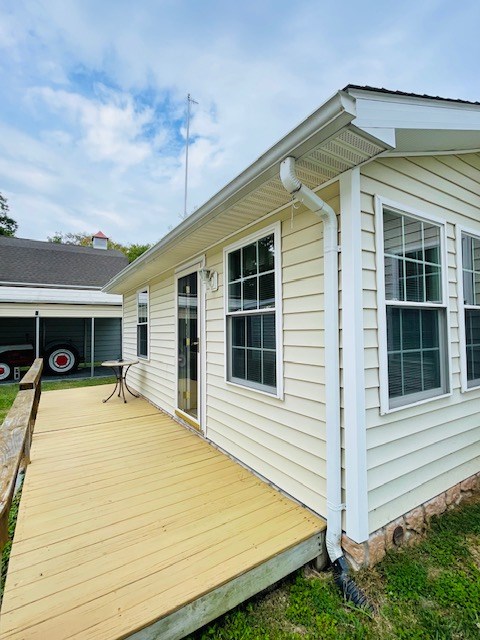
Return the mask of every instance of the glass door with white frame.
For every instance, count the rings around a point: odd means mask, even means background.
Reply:
[[[195,421],[199,422],[199,386],[198,382],[199,362],[199,320],[198,273],[194,272],[178,279],[177,294],[177,311],[178,323],[177,332],[178,366],[177,372],[178,380],[178,392],[177,405],[178,409],[187,414]]]

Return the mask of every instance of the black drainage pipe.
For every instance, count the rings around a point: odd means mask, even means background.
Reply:
[[[352,602],[358,607],[372,614],[375,614],[375,608],[369,601],[367,597],[361,589],[356,585],[355,581],[351,578],[349,568],[344,555],[335,560],[332,564],[335,583],[341,591],[346,601]]]

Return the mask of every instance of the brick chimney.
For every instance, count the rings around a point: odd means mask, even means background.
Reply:
[[[101,231],[99,231],[94,235],[92,236],[93,248],[106,250],[107,249],[108,237],[104,235]]]

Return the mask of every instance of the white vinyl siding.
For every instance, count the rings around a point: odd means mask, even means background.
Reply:
[[[325,394],[323,307],[323,224],[310,212],[297,210],[291,227],[290,211],[284,212],[281,228],[282,267],[283,371],[284,395],[282,399],[250,389],[230,385],[225,380],[225,361],[224,279],[222,250],[207,253],[207,267],[219,272],[219,288],[217,292],[207,292],[206,309],[207,356],[207,436],[222,448],[261,475],[320,514],[326,515]],[[339,207],[336,184],[324,196],[335,209]],[[254,231],[261,234],[262,226]]]
[[[460,367],[459,293],[458,281],[457,224],[480,232],[480,154],[379,159],[363,167],[361,180],[363,291],[364,319],[368,482],[369,498],[369,530],[373,531],[474,473],[480,469],[480,428],[478,418],[480,390],[472,390],[467,394],[461,394]],[[375,255],[375,195],[421,212],[426,216],[444,220],[446,233],[446,284],[448,312],[447,340],[449,344],[450,386],[452,395],[429,400],[423,404],[402,408],[385,416],[380,413],[380,385],[379,314],[376,286],[376,267],[382,268],[383,256]]]
[[[154,281],[149,284],[150,321],[149,325],[150,341],[150,356],[149,361],[140,360],[139,364],[130,368],[128,375],[129,385],[138,390],[148,399],[157,406],[173,415],[175,407],[175,381],[177,361],[177,354],[175,343],[174,279],[171,275],[158,282]],[[125,359],[137,359],[137,345],[136,325],[137,321],[137,291],[124,295],[123,344],[123,350],[122,354]]]

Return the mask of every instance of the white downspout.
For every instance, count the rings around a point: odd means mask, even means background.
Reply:
[[[332,563],[344,555],[341,546],[342,524],[341,518],[344,506],[341,501],[341,448],[340,425],[339,325],[338,282],[338,228],[336,214],[332,208],[298,179],[295,173],[295,158],[288,157],[280,164],[280,177],[284,187],[298,201],[303,204],[323,220],[324,226],[324,320],[326,416],[327,522],[326,545],[328,554]]]

